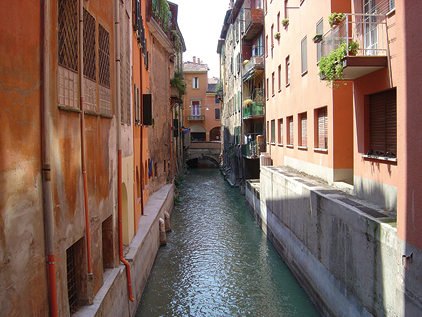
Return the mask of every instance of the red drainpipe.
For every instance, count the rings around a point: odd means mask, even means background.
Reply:
[[[123,254],[123,249],[122,226],[122,171],[122,150],[118,150],[118,211],[119,233],[119,253],[120,261],[125,264],[126,268],[128,284],[129,299],[133,302],[134,300],[132,293],[131,277],[130,270],[130,264],[124,259]]]
[[[51,83],[50,73],[51,61],[51,47],[49,34],[51,27],[51,2],[47,0],[43,2],[43,12],[44,16],[42,21],[43,25],[43,42],[44,46],[43,53],[43,59],[42,80],[43,84],[42,117],[42,123],[41,127],[42,133],[41,137],[42,149],[42,171],[43,175],[42,179],[43,187],[43,206],[45,221],[46,249],[48,273],[48,286],[49,306],[50,316],[54,317],[58,316],[57,292],[56,281],[55,259],[54,248],[54,221],[53,202],[51,186],[51,141],[51,100],[49,95]]]

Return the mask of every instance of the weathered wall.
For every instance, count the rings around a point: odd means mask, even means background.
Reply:
[[[248,204],[254,211],[254,215],[280,254],[313,300],[315,304],[324,314],[342,316],[382,315],[389,316],[400,316],[405,307],[421,315],[420,295],[416,292],[403,294],[405,272],[400,251],[398,253],[398,245],[397,232],[394,226],[372,218],[355,208],[337,199],[345,197],[337,191],[331,192],[318,191],[318,187],[314,189],[299,182],[301,177],[287,176],[283,175],[274,168],[261,167],[260,185],[248,184],[246,196]],[[415,278],[411,284],[413,290],[422,284],[420,278]],[[413,257],[420,257],[420,251],[413,249]]]
[[[156,191],[166,184],[169,180],[169,166],[171,155],[171,149],[172,135],[171,133],[170,100],[169,54],[156,38],[151,35],[150,46],[151,53],[150,64],[150,85],[152,96],[152,116],[154,121],[153,126],[148,128],[148,140],[149,158],[153,160],[155,175],[149,179],[149,190],[150,194]]]
[[[39,2],[15,1],[0,1],[0,10],[3,19],[0,28],[0,118],[0,248],[0,314],[6,316],[48,316],[48,295],[47,291],[44,234],[44,224],[42,202],[41,147],[41,120],[40,101],[42,92],[41,83],[41,49],[39,44],[41,39],[40,6]],[[23,305],[23,293],[27,298]]]
[[[140,301],[151,269],[156,257],[159,246],[159,218],[164,218],[164,211],[171,213],[174,201],[174,185],[166,185],[149,197],[144,210],[144,216],[141,217],[138,224],[139,229],[126,251],[125,257],[131,265],[131,278],[133,294],[135,300],[133,303],[129,301],[125,266],[121,264],[118,268],[106,271],[104,284],[94,298],[94,304],[90,306],[85,306],[77,311],[73,316],[77,317],[100,316],[135,316],[136,310]]]

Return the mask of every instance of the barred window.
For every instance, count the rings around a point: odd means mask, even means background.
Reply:
[[[110,48],[109,41],[110,43],[109,34],[100,23],[99,25],[99,83],[109,88],[110,88]]]
[[[96,79],[96,57],[95,48],[96,44],[95,39],[96,39],[95,28],[95,18],[84,8],[83,15],[84,13],[84,28],[83,37],[84,41],[83,46],[84,53],[83,51],[84,72],[84,76],[85,76],[95,81]]]
[[[58,7],[58,41],[59,45],[58,50],[59,64],[75,71],[78,71],[78,41],[77,28],[78,30],[77,19],[78,16],[77,11],[77,0],[59,0]]]

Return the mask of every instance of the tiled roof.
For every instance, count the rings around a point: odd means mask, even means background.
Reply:
[[[206,64],[199,64],[191,62],[185,62],[183,65],[183,71],[186,72],[207,72],[208,70],[208,65]]]
[[[215,93],[215,91],[217,84],[210,84],[209,82],[207,89],[207,91],[205,92],[210,93]]]

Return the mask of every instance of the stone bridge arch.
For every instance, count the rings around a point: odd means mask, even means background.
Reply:
[[[220,157],[221,149],[221,143],[213,141],[209,141],[205,142],[192,142],[189,147],[185,148],[185,162],[192,160],[199,159],[206,159],[214,163],[218,167],[221,162],[221,155]]]

